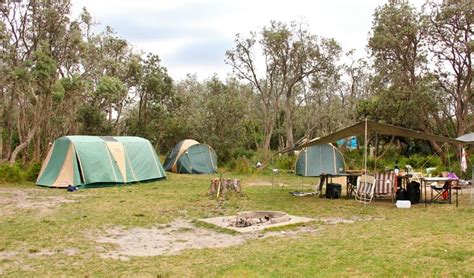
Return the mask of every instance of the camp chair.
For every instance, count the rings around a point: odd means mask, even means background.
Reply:
[[[393,190],[395,182],[396,174],[392,171],[389,171],[381,173],[376,173],[375,176],[375,196],[378,196],[385,195],[393,193]]]
[[[446,201],[449,200],[449,190],[450,184],[449,182],[445,182],[443,186],[438,186],[437,183],[432,184],[431,187],[431,202],[434,202],[440,200]]]
[[[347,180],[346,184],[347,188],[347,197],[352,197],[352,195],[355,195],[357,188],[357,182],[358,176],[356,175],[349,175],[348,177],[347,175]]]
[[[362,203],[369,203],[373,200],[374,196],[375,184],[375,178],[372,176],[367,175],[363,175],[359,177],[357,181],[357,185],[355,197],[356,200]]]

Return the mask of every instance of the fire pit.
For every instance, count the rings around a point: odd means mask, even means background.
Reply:
[[[247,232],[257,231],[272,227],[276,227],[299,223],[303,223],[311,221],[314,219],[289,215],[287,213],[275,211],[248,211],[244,212],[241,212],[234,216],[217,217],[213,218],[200,219],[201,221],[221,227],[244,233]]]
[[[251,211],[247,212],[242,212],[238,213],[234,221],[229,222],[229,226],[240,227],[246,227],[254,225],[268,225],[286,222],[291,220],[291,217],[287,214],[282,212],[268,211]]]

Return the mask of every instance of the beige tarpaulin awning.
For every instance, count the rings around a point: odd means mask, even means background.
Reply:
[[[351,126],[343,129],[336,132],[323,137],[314,139],[308,142],[301,145],[300,148],[302,148],[318,144],[332,143],[337,141],[351,136],[364,135],[367,127],[367,133],[376,133],[380,134],[398,136],[414,138],[418,139],[431,140],[438,142],[455,144],[460,145],[465,144],[465,142],[458,140],[423,132],[413,130],[392,125],[379,123],[369,120],[365,120],[367,121],[362,121]]]

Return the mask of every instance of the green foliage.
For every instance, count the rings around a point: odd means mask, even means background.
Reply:
[[[273,161],[272,166],[274,168],[288,170],[294,170],[296,162],[297,157],[295,155],[291,154],[283,154],[279,155],[276,155],[273,157]]]
[[[15,182],[13,183],[21,182],[25,181],[25,172],[22,168],[21,165],[16,163],[11,165],[6,163],[2,164],[0,164],[0,181],[5,182]]]
[[[407,164],[412,166],[415,169],[419,169],[421,170],[430,167],[435,167],[439,168],[443,167],[443,164],[440,157],[435,155],[436,156],[428,156],[420,154],[414,154],[407,158],[402,157],[400,161],[401,166],[403,167]]]
[[[28,181],[32,182],[36,181],[38,175],[41,168],[41,163],[36,162],[26,166],[24,166],[19,163],[15,163],[11,165],[7,163],[0,164],[0,182],[20,183],[23,182]]]
[[[65,94],[65,90],[63,86],[61,81],[60,80],[56,82],[52,88],[52,95],[53,101],[57,102],[56,103],[61,101],[64,98]]]
[[[78,112],[77,119],[82,125],[80,133],[87,135],[106,135],[110,132],[110,128],[105,121],[104,112],[99,108],[94,106],[88,105],[84,105],[79,108]]]
[[[33,73],[34,77],[38,80],[49,78],[55,75],[56,73],[57,67],[57,63],[55,59],[49,53],[44,50],[45,46],[34,52],[34,58]]]
[[[41,166],[42,164],[38,162],[36,162],[29,165],[26,170],[25,177],[26,180],[31,182],[35,182],[41,169]]]
[[[255,151],[251,150],[247,150],[242,148],[236,148],[233,150],[232,157],[235,159],[239,158],[244,157],[248,159],[252,159],[255,155],[256,154]]]
[[[249,159],[244,156],[237,158],[232,161],[229,166],[233,173],[234,172],[240,174],[249,174],[253,173],[255,168],[254,166]]]
[[[126,91],[122,81],[115,77],[108,76],[104,76],[99,80],[97,88],[93,96],[98,99],[97,101],[101,104],[115,104],[122,99]]]

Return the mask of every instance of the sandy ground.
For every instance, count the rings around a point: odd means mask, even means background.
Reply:
[[[45,191],[38,189],[24,189],[4,188],[0,188],[0,216],[12,215],[20,212],[29,211],[27,210],[33,211],[41,215],[47,214],[62,204],[76,202],[76,200],[67,198],[62,196],[42,196]]]
[[[176,255],[187,249],[221,248],[244,244],[248,240],[268,238],[269,237],[292,237],[307,233],[318,233],[325,229],[324,225],[343,224],[351,224],[359,221],[382,220],[378,219],[355,217],[348,219],[336,217],[316,219],[325,224],[316,228],[314,225],[308,225],[302,226],[285,231],[271,231],[263,232],[259,231],[251,233],[237,234],[233,234],[221,233],[214,230],[195,226],[190,220],[183,220],[181,219],[165,225],[159,225],[149,228],[140,228],[124,229],[120,227],[114,227],[107,230],[105,235],[97,236],[91,236],[92,239],[101,244],[97,248],[103,258],[107,258],[123,260],[128,260],[132,257],[171,255]]]
[[[225,233],[221,233],[214,230],[195,226],[188,220],[177,220],[169,224],[155,226],[151,228],[138,228],[126,229],[115,227],[107,230],[106,235],[94,239],[99,243],[106,243],[113,244],[109,251],[104,245],[97,248],[102,252],[102,257],[107,258],[126,260],[134,256],[146,256],[175,255],[187,249],[220,248],[244,244],[247,240],[264,238],[276,236],[295,236],[301,233],[315,233],[322,229],[308,226],[304,226],[288,231],[275,231],[263,233],[254,233],[233,235]]]

